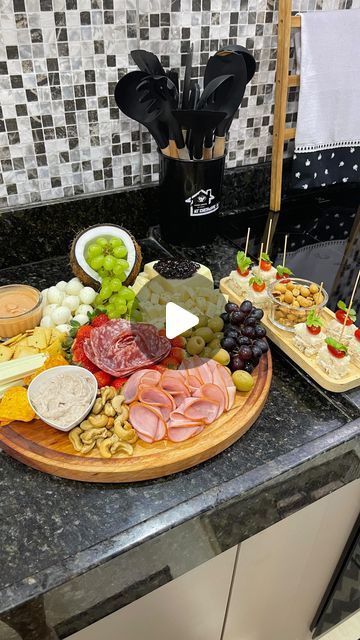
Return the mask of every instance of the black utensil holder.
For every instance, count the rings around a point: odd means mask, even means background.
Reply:
[[[209,160],[200,160],[190,161],[174,159],[160,153],[160,179],[159,183],[160,197],[160,228],[163,239],[173,244],[188,246],[199,246],[212,241],[216,236],[218,229],[218,215],[220,204],[225,162],[225,156]]]

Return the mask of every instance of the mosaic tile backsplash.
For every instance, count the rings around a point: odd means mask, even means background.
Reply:
[[[0,0],[0,209],[108,190],[128,188],[150,183],[158,179],[158,163],[155,145],[147,131],[120,113],[113,98],[114,87],[122,75],[135,68],[129,52],[136,48],[148,49],[158,55],[164,67],[179,70],[183,79],[185,54],[194,43],[193,78],[202,78],[208,56],[225,43],[243,43],[253,54],[257,62],[257,71],[245,94],[242,105],[232,124],[226,166],[233,167],[270,160],[276,59],[277,5],[273,0]],[[360,7],[360,0],[293,0],[293,12],[320,9],[346,9]],[[297,91],[292,89],[289,96],[287,121],[291,124],[296,121]]]

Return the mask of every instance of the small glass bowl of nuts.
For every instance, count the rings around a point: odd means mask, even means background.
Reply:
[[[292,278],[279,281],[272,281],[268,286],[268,293],[271,303],[268,314],[269,318],[273,324],[281,329],[288,331],[293,332],[295,325],[306,320],[307,314],[312,310],[316,310],[318,314],[328,301],[328,295],[324,289],[320,290],[320,285],[307,280],[298,278]]]

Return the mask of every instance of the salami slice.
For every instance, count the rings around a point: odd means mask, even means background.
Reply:
[[[89,338],[84,341],[84,350],[87,357],[100,369],[116,377],[122,377],[127,376],[137,370],[154,364],[167,356],[171,348],[171,342],[164,336],[159,336],[158,331],[153,325],[144,323],[132,323],[126,320],[112,320],[102,326],[93,329]]]

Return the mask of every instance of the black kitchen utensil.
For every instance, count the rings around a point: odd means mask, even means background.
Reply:
[[[147,76],[146,72],[135,71],[127,74],[120,79],[115,88],[114,97],[119,108],[123,113],[146,127],[155,140],[163,154],[170,156],[170,152],[168,135],[163,124],[159,119],[160,110],[153,104],[151,99],[140,102],[141,95],[137,90],[139,83],[143,81]]]
[[[176,88],[179,95],[179,73],[174,69],[170,69],[167,74],[167,75],[171,81],[172,81]]]
[[[144,50],[139,49],[131,51],[131,55],[134,61],[137,65],[141,71],[145,72],[151,75],[165,75],[165,71],[159,60],[156,55],[151,52]]]
[[[189,109],[189,103],[191,84],[192,61],[193,59],[193,43],[186,55],[185,70],[183,90],[181,105],[181,109]]]
[[[200,90],[200,86],[198,82],[196,81],[192,81],[191,84],[189,100],[189,109],[194,109],[198,108],[198,103],[200,96],[201,91]]]
[[[247,79],[247,71],[244,57],[230,52],[229,55],[221,56],[215,55],[209,58],[208,62],[205,69],[204,84],[205,88],[214,78],[225,75],[234,75],[231,91],[227,92],[222,108],[226,113],[224,120],[217,126],[213,153],[213,157],[219,157],[224,154],[225,146],[225,136],[230,127],[233,117],[241,102],[246,87]],[[221,86],[218,90],[220,98],[221,96]]]
[[[189,159],[188,152],[186,148],[182,133],[177,121],[171,112],[178,107],[178,93],[174,84],[167,76],[151,76],[147,75],[137,86],[137,90],[140,95],[140,102],[144,101],[148,104],[150,109],[154,109],[157,111],[159,120],[167,126],[169,133],[169,144],[171,157]]]
[[[256,63],[255,59],[251,53],[244,47],[240,45],[237,44],[233,45],[226,45],[219,50],[215,55],[222,55],[226,52],[233,52],[239,55],[243,55],[245,62],[247,70],[247,84],[251,80],[255,72],[256,68]]]
[[[196,160],[202,159],[203,151],[203,141],[205,136],[209,131],[213,131],[224,118],[227,113],[220,112],[189,110],[174,110],[172,113],[182,129],[191,130],[191,136],[193,148],[193,158]]]
[[[206,86],[198,102],[197,107],[198,110],[205,109],[215,111],[223,111],[227,112],[227,107],[229,103],[228,94],[231,89],[234,78],[234,75],[225,75],[213,78]],[[203,159],[211,159],[213,154],[213,132],[211,131],[206,134],[204,141]]]

